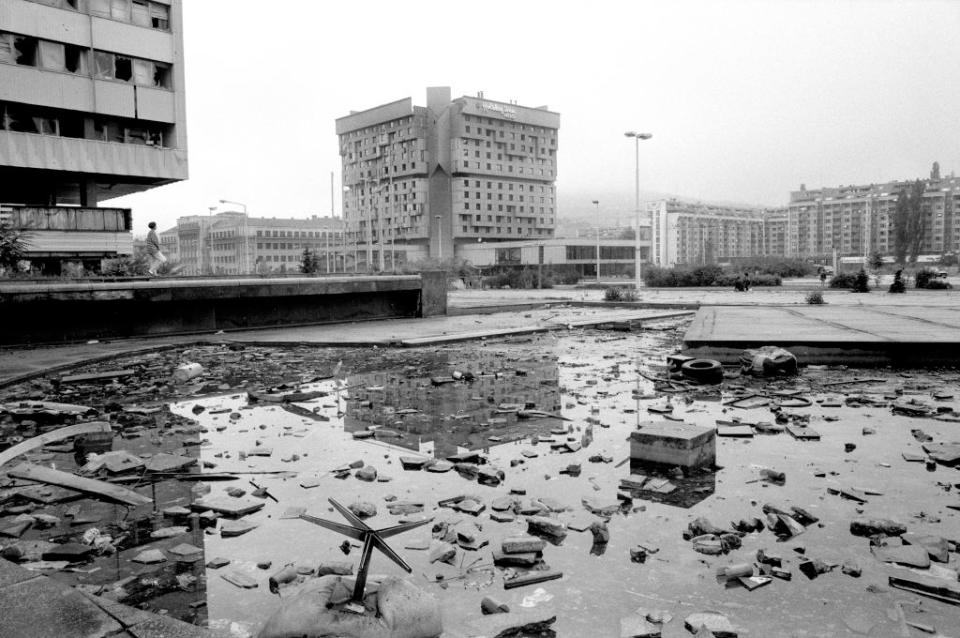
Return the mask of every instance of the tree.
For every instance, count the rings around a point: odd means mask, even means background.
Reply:
[[[875,250],[871,253],[868,263],[872,270],[878,270],[882,267],[884,262],[882,254],[879,251]]]
[[[305,248],[301,258],[300,272],[304,274],[313,274],[318,272],[320,268],[320,263],[318,257],[309,248]]]
[[[925,186],[920,180],[916,180],[909,189],[903,188],[899,192],[894,215],[894,250],[896,263],[904,263],[909,255],[911,261],[915,264],[922,248],[927,224],[927,219],[922,205]]]
[[[0,273],[9,270],[16,272],[19,266],[19,262],[24,259],[30,244],[29,234],[16,229],[0,226]]]

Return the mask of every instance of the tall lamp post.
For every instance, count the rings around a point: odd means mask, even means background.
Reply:
[[[640,238],[640,199],[639,176],[639,142],[642,140],[648,140],[652,138],[652,133],[639,133],[632,131],[625,132],[626,137],[635,139],[635,222],[636,226],[635,235],[635,289],[638,290],[641,286],[641,261]]]
[[[597,223],[596,230],[596,278],[597,282],[600,282],[600,241],[599,208],[599,200],[593,200],[592,202],[596,207],[596,219]]]

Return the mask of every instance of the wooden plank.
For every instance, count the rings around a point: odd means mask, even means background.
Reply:
[[[561,571],[536,571],[530,572],[509,580],[504,580],[504,589],[508,590],[515,588],[561,578],[563,575]]]
[[[71,375],[67,375],[60,378],[60,384],[83,383],[97,381],[103,381],[123,378],[134,375],[135,371],[131,369],[123,369],[121,370],[116,370],[99,373],[94,373]]]
[[[71,425],[48,432],[29,439],[11,447],[0,453],[0,467],[16,457],[53,442],[79,435],[94,433],[112,433],[110,423],[102,421]]]
[[[791,424],[786,426],[787,431],[796,439],[806,441],[819,441],[821,437],[820,433],[813,429],[808,427],[800,427]]]
[[[81,477],[54,469],[27,463],[23,463],[6,472],[11,476],[59,486],[102,497],[108,500],[134,506],[152,503],[151,499],[138,493],[123,487],[102,481]]]
[[[754,432],[752,427],[748,425],[736,425],[734,426],[722,426],[717,428],[717,435],[723,437],[735,437],[742,438],[754,436]]]

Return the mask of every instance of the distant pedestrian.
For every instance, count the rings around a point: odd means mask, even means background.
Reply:
[[[744,291],[749,291],[750,289],[751,282],[750,278],[749,273],[745,272],[744,275],[743,285],[744,287]]]
[[[820,282],[822,287],[826,284],[827,274],[826,269],[825,269],[821,267],[819,270],[819,276]]]
[[[152,221],[148,224],[149,230],[146,241],[146,246],[147,254],[149,259],[148,272],[151,276],[156,276],[158,267],[166,262],[167,258],[163,254],[160,249],[160,244],[158,236],[156,232],[156,223]]]

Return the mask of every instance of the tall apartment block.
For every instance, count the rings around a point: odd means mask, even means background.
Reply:
[[[888,256],[894,252],[894,231],[893,222],[897,199],[901,190],[911,188],[912,180],[904,180],[877,184],[844,186],[809,190],[802,184],[799,191],[791,192],[788,209],[787,254],[791,256],[821,258],[828,257],[836,251],[837,256],[861,256],[877,251]],[[922,210],[926,218],[924,237],[921,246],[921,253],[938,255],[949,252],[960,252],[960,179],[952,175],[947,177],[941,176],[939,165],[935,162],[928,178],[923,180],[924,190]]]
[[[388,268],[391,251],[405,259],[446,258],[456,254],[459,246],[468,243],[552,238],[557,211],[556,190],[559,115],[544,107],[530,108],[477,96],[452,99],[449,87],[427,88],[427,106],[414,106],[411,97],[336,119],[342,160],[343,210],[349,236],[369,266]]]
[[[0,200],[9,224],[31,230],[31,258],[74,258],[83,260],[130,252],[132,244],[130,210],[97,208],[101,202],[187,178],[187,170],[181,0],[0,0]]]
[[[651,251],[653,264],[670,268],[678,264],[697,265],[734,261],[740,259],[768,255],[782,255],[786,222],[785,210],[740,207],[686,202],[675,199],[666,199],[649,204],[652,236]]]

